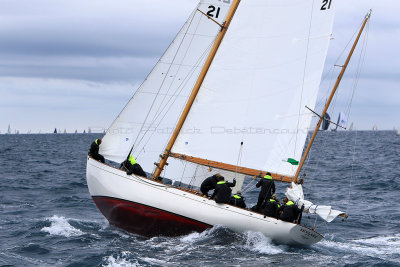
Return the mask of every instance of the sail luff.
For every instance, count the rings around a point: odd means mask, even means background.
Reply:
[[[304,154],[303,155],[298,168],[294,177],[294,180],[297,184],[299,181],[299,175],[313,143],[320,127],[322,123],[323,119],[338,88],[345,72],[352,56],[360,38],[365,27],[370,17],[372,10],[370,10],[366,16],[363,23],[361,28],[354,43],[343,67],[339,75],[333,88],[329,98],[325,105],[324,109],[316,127]]]
[[[217,36],[214,44],[206,61],[204,66],[194,87],[186,105],[179,120],[175,129],[168,143],[160,162],[156,165],[157,167],[154,174],[154,178],[157,179],[160,175],[163,170],[168,158],[168,156],[176,140],[188,114],[192,105],[201,86],[215,56],[226,32],[235,13],[240,2],[240,0],[234,0],[234,2],[231,6],[226,18],[224,25],[220,32]]]
[[[178,153],[170,152],[169,156],[177,159],[182,160],[193,163],[211,168],[214,168],[244,175],[261,177],[265,176],[268,171],[260,170],[253,169],[220,162],[199,158],[194,157]],[[293,177],[281,175],[276,173],[271,173],[273,180],[284,182],[291,183],[293,179]]]

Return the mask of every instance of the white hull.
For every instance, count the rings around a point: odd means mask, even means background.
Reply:
[[[313,245],[324,237],[316,232],[306,227],[268,217],[265,218],[260,214],[225,204],[218,204],[213,201],[194,194],[147,179],[133,175],[129,176],[122,171],[89,158],[87,164],[87,179],[89,191],[101,211],[111,223],[132,232],[141,234],[140,226],[130,225],[123,225],[123,221],[133,225],[138,215],[142,219],[147,216],[151,217],[155,228],[157,227],[157,211],[163,218],[163,223],[173,227],[175,222],[183,223],[180,218],[185,221],[191,221],[195,224],[200,225],[199,229],[203,227],[209,228],[215,225],[223,225],[237,232],[243,232],[248,231],[261,232],[266,236],[279,243],[299,245]],[[149,220],[145,220],[147,231],[145,235],[153,235],[149,231]],[[105,208],[96,200],[111,199],[105,204]],[[154,233],[162,234],[164,229],[154,229]],[[170,231],[165,235],[178,235],[179,231],[175,234]],[[117,214],[119,209],[125,209],[123,214]],[[128,208],[134,213],[127,214]],[[134,207],[128,207],[131,202]]]

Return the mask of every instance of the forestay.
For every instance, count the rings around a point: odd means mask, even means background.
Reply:
[[[138,160],[144,169],[148,171],[152,169],[176,124],[177,120],[190,93],[212,45],[220,29],[218,25],[196,10],[199,9],[207,13],[220,23],[222,23],[230,6],[230,0],[202,0],[193,12],[170,46],[132,98],[109,128],[100,147],[100,152],[106,159],[117,162],[125,160],[130,150],[134,144],[133,154]]]
[[[234,165],[237,164],[240,145],[243,140],[241,166],[268,171],[293,177],[297,167],[287,163],[287,158],[300,159],[307,135],[312,115],[305,107],[314,108],[332,29],[334,11],[334,1],[305,0],[301,1],[259,0],[247,0],[241,2],[235,15],[184,124],[184,129],[193,129],[197,134],[188,133],[184,131],[180,133],[172,151],[178,153]]]

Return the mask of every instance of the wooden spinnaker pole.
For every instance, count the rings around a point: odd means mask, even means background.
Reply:
[[[225,35],[240,2],[240,0],[234,0],[228,12],[224,26],[221,30],[217,36],[213,46],[194,87],[179,120],[175,129],[160,161],[157,165],[154,175],[154,179],[158,179],[166,163],[172,148],[180,132],[190,110],[192,105],[203,82],[208,71],[222,41]]]
[[[299,164],[298,168],[294,177],[294,180],[297,184],[299,181],[299,176],[305,161],[308,155],[312,145],[318,132],[322,122],[328,109],[333,98],[341,81],[348,65],[359,40],[368,20],[370,18],[372,10],[370,10],[366,16],[356,39],[349,54],[343,67],[339,75],[332,91],[329,98],[326,103],[323,111],[316,127],[304,154]]]

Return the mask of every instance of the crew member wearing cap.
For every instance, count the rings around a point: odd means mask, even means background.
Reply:
[[[105,161],[104,157],[100,154],[99,153],[99,147],[102,142],[102,140],[100,139],[96,139],[91,145],[89,152],[89,156],[90,156],[94,159],[103,163],[105,163]]]
[[[238,192],[232,196],[230,200],[229,204],[242,208],[246,208],[246,206],[245,201],[243,196],[242,198],[241,192]]]
[[[279,218],[278,210],[280,207],[279,200],[276,194],[273,194],[271,198],[266,200],[265,204],[264,213],[264,218],[268,216],[268,217]]]

